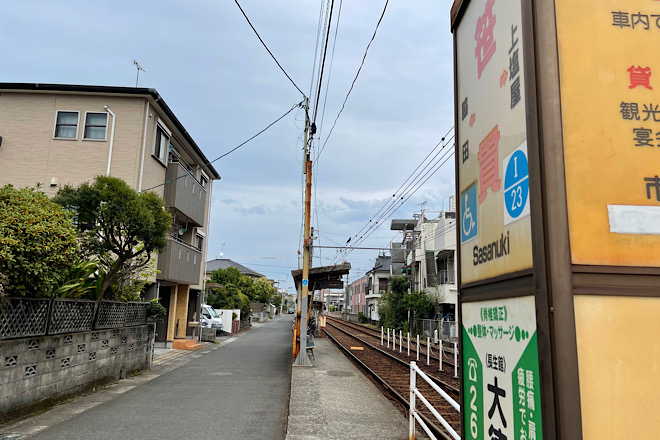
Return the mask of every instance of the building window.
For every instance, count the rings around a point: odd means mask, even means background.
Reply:
[[[195,236],[195,247],[200,251],[202,251],[204,237],[198,233],[196,233]]]
[[[388,289],[388,279],[386,278],[380,278],[378,279],[379,283],[379,291],[387,291]]]
[[[159,126],[157,126],[154,152],[154,156],[158,158],[161,162],[165,163],[165,159],[169,149],[170,139],[167,133]]]
[[[201,174],[200,177],[200,183],[202,187],[202,188],[207,189],[208,182],[208,178],[203,174]]]
[[[77,133],[79,116],[79,112],[71,111],[57,111],[56,124],[54,138],[77,139]]]
[[[107,126],[108,114],[106,113],[93,113],[89,112],[86,114],[85,121],[84,134],[83,139],[106,140],[106,130]]]

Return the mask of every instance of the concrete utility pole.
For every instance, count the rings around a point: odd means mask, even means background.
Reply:
[[[304,172],[306,176],[305,191],[304,224],[304,238],[301,298],[301,309],[298,315],[297,324],[299,339],[296,340],[297,344],[294,347],[294,356],[297,349],[297,356],[293,366],[310,366],[312,365],[308,357],[306,349],[307,326],[308,316],[309,286],[309,272],[311,240],[310,232],[311,202],[312,170],[312,163],[308,143],[310,124],[308,109],[309,109],[309,99],[305,97],[305,120],[304,143]]]

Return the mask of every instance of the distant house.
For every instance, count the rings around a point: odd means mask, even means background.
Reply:
[[[367,318],[373,321],[378,321],[380,318],[378,314],[378,306],[382,294],[386,292],[389,288],[389,278],[392,276],[391,271],[392,260],[391,256],[379,255],[376,259],[373,268],[366,273],[367,280],[365,301],[366,299],[366,314]]]
[[[367,290],[367,277],[363,276],[349,284],[346,288],[346,310],[347,314],[356,315],[352,318],[357,320],[357,314],[360,312],[365,313],[365,298]]]
[[[266,276],[253,270],[229,259],[213,259],[215,260],[208,261],[206,267],[206,279],[208,280],[210,277],[210,273],[218,269],[226,269],[230,267],[233,267],[239,270],[241,274],[250,277],[254,279],[265,277]]]

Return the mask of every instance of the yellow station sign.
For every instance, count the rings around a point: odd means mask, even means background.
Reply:
[[[660,2],[652,0],[605,1],[599,0],[555,0],[557,21],[566,183],[571,252],[573,264],[628,266],[660,266],[660,58],[656,52],[660,47]]]

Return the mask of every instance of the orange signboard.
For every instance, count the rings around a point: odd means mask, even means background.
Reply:
[[[555,0],[558,38],[566,184],[571,253],[574,264],[628,266],[660,266],[660,57],[656,54],[660,44],[660,2],[651,0],[601,1]]]

